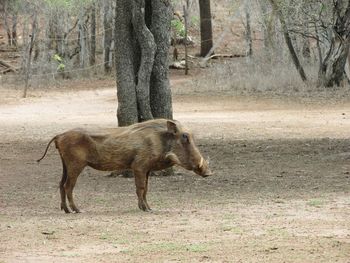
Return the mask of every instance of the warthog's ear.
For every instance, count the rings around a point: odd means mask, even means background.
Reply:
[[[167,123],[167,128],[170,133],[176,134],[178,131],[177,126],[175,122],[171,121],[168,120]]]

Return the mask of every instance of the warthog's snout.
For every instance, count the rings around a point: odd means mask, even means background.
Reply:
[[[209,162],[202,157],[201,157],[200,161],[197,167],[194,169],[193,170],[195,173],[203,177],[207,177],[213,175],[212,171],[210,169],[208,164]]]

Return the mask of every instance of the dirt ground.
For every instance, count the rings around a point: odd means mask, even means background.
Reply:
[[[87,168],[79,178],[75,191],[75,201],[84,212],[80,214],[64,214],[59,208],[60,201],[58,187],[62,171],[59,157],[54,147],[50,148],[48,155],[39,165],[34,161],[42,155],[48,141],[56,134],[70,128],[90,126],[111,127],[116,126],[116,92],[113,81],[85,81],[74,88],[68,87],[30,91],[28,99],[19,99],[20,90],[0,89],[0,262],[318,262],[350,262],[350,104],[344,102],[327,106],[244,97],[204,94],[194,96],[189,94],[174,95],[174,117],[193,130],[199,147],[205,156],[209,157],[214,176],[204,179],[182,169],[177,169],[174,177],[151,177],[148,201],[155,212],[147,213],[138,210],[133,178],[108,177],[106,173]],[[182,80],[173,78],[174,90]]]

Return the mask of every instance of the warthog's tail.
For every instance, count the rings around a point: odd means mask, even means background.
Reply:
[[[45,157],[47,152],[50,145],[57,137],[56,135],[55,137],[53,137],[47,145],[46,149],[43,155],[40,159],[37,160],[38,163]]]

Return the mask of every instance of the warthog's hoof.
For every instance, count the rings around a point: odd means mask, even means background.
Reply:
[[[77,213],[81,213],[81,211],[74,205],[70,205],[70,209],[71,208],[73,212]]]
[[[139,202],[138,206],[139,208],[140,209],[146,212],[149,212],[153,210],[144,202]]]
[[[70,211],[67,206],[63,205],[61,205],[61,210],[64,210],[65,213],[70,213]]]

